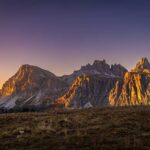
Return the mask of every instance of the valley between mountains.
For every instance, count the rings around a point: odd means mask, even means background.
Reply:
[[[109,65],[105,60],[96,60],[93,64],[89,64],[82,66],[80,70],[75,71],[70,75],[66,75],[59,77],[52,73],[36,66],[28,65],[22,65],[14,76],[13,76],[5,82],[0,91],[0,111],[19,110],[42,110],[53,107],[72,108],[72,109],[79,108],[97,107],[110,106],[116,106],[139,105],[150,105],[150,64],[147,58],[141,58],[133,69],[129,71],[124,67],[122,65],[118,64]]]

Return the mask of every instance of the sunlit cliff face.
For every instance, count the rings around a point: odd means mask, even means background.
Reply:
[[[132,69],[131,72],[142,72],[149,73],[150,71],[150,64],[147,58],[143,58],[136,64],[136,68]]]
[[[107,96],[109,92],[115,84],[117,80],[120,80],[120,78],[113,77],[102,75],[87,75],[83,74],[85,75],[78,76],[71,86],[70,86],[68,90],[63,96],[56,100],[56,102],[60,104],[64,104],[66,108],[67,107],[80,108],[85,106],[85,104],[90,103],[94,107],[102,106],[106,106],[108,103],[108,101]]]
[[[17,94],[18,93],[26,93],[26,92],[31,93],[31,95],[35,93],[33,92],[40,91],[41,89],[45,89],[45,91],[48,87],[49,89],[53,88],[55,90],[57,90],[57,88],[61,87],[61,82],[57,79],[55,75],[47,71],[35,66],[25,65],[24,65],[20,67],[17,73],[4,84],[2,88],[2,92],[1,92],[3,96],[8,96],[13,94],[13,93]]]
[[[77,104],[79,106],[81,102],[83,107],[84,102],[88,102],[88,101],[95,106],[101,105],[101,107],[104,103],[113,106],[135,105],[139,105],[141,104],[145,105],[150,104],[150,73],[149,66],[150,66],[148,61],[146,58],[142,58],[137,64],[135,69],[131,70],[130,72],[126,72],[124,76],[121,78],[117,79],[109,77],[102,78],[102,77],[95,78],[94,75],[90,76],[86,75],[77,77],[76,79],[70,87],[66,94],[58,99],[57,102],[63,104],[65,104],[66,107]]]
[[[109,95],[109,101],[110,105],[117,105],[121,106],[126,105],[141,105],[141,104],[145,105],[150,104],[150,69],[149,71],[150,65],[147,59],[146,58],[142,58],[137,64],[135,69],[131,70],[131,72],[127,72],[124,77],[124,80],[120,82],[117,82],[115,86],[111,91]]]
[[[31,77],[32,77],[33,70],[28,66],[26,65],[27,66],[22,66],[15,75],[11,78],[4,84],[2,89],[2,93],[4,96],[8,96],[12,94],[13,93],[17,92],[18,90],[20,91],[24,91],[24,90],[28,85],[32,86],[33,82]],[[16,88],[18,87],[21,89]],[[20,85],[22,86],[19,86]]]
[[[70,87],[68,91],[64,96],[60,97],[57,101],[58,104],[64,104],[66,108],[67,107],[69,106],[71,101],[75,95],[78,88],[83,87],[81,86],[86,86],[90,80],[89,76],[88,76],[84,74],[85,75],[80,76],[79,75]]]

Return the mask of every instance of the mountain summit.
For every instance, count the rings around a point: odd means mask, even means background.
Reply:
[[[89,64],[85,66],[82,66],[80,70],[79,71],[90,74],[101,74],[110,75],[114,75],[120,77],[124,75],[124,73],[128,70],[119,64],[111,64],[113,65],[106,64],[108,63],[104,60],[95,60],[93,64],[91,65]]]
[[[70,84],[79,76],[84,75],[82,74],[93,75],[98,75],[103,76],[101,75],[108,77],[117,77],[122,78],[127,71],[128,70],[121,65],[119,64],[114,64],[110,65],[104,60],[95,60],[93,64],[88,64],[84,66],[81,66],[81,69],[74,71],[71,75],[63,76],[62,78],[67,82]]]
[[[56,79],[56,76],[50,72],[42,69],[36,66],[26,65],[22,65],[14,76],[10,78],[7,82],[5,82],[2,88],[2,92],[1,92],[3,96],[8,96],[14,93],[24,92],[24,91],[34,88],[39,90],[43,83],[42,82],[49,80],[50,78],[52,79]],[[40,84],[41,82],[42,84]]]
[[[22,65],[14,76],[13,76],[7,81],[5,83],[2,88],[1,93],[1,95],[0,106],[8,109],[15,108],[19,108],[28,107],[26,108],[33,107],[45,107],[49,105],[58,97],[59,97],[66,88],[67,84],[59,78],[54,75],[54,74],[50,72],[35,66],[27,65]]]
[[[147,58],[146,57],[143,57],[143,59],[142,57],[138,63],[137,62],[136,69],[140,70],[138,69],[150,69],[150,64]]]
[[[141,105],[141,104],[145,105],[149,105],[150,103],[150,66],[149,62],[147,58],[142,58],[137,64],[135,69],[131,70],[130,72],[126,72],[125,76],[124,76],[123,80],[116,82],[116,84],[114,88],[111,91],[109,95],[109,101],[110,105],[115,105],[119,106],[126,105]]]

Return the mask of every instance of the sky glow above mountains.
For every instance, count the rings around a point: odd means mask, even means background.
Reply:
[[[129,69],[133,68],[138,59],[145,56],[150,59],[150,15],[150,0],[72,0],[0,0],[0,59],[1,61],[0,66],[1,70],[0,77],[0,85],[16,72],[19,66],[23,64],[29,64],[38,66],[49,70],[57,75],[70,74],[75,70],[80,68],[80,66],[88,63],[92,63],[95,59],[106,59],[110,63],[119,63]]]

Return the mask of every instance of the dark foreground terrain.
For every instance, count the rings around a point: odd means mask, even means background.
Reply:
[[[91,150],[95,149],[100,150],[108,150],[106,149],[114,150],[118,149],[122,150],[126,149],[128,150],[132,149],[136,150],[140,149],[145,150],[150,150],[150,107],[139,106],[141,107],[126,107],[112,108],[90,109],[74,111],[64,112],[59,111],[55,111],[43,113],[22,113],[0,114],[0,150],[81,150]]]

